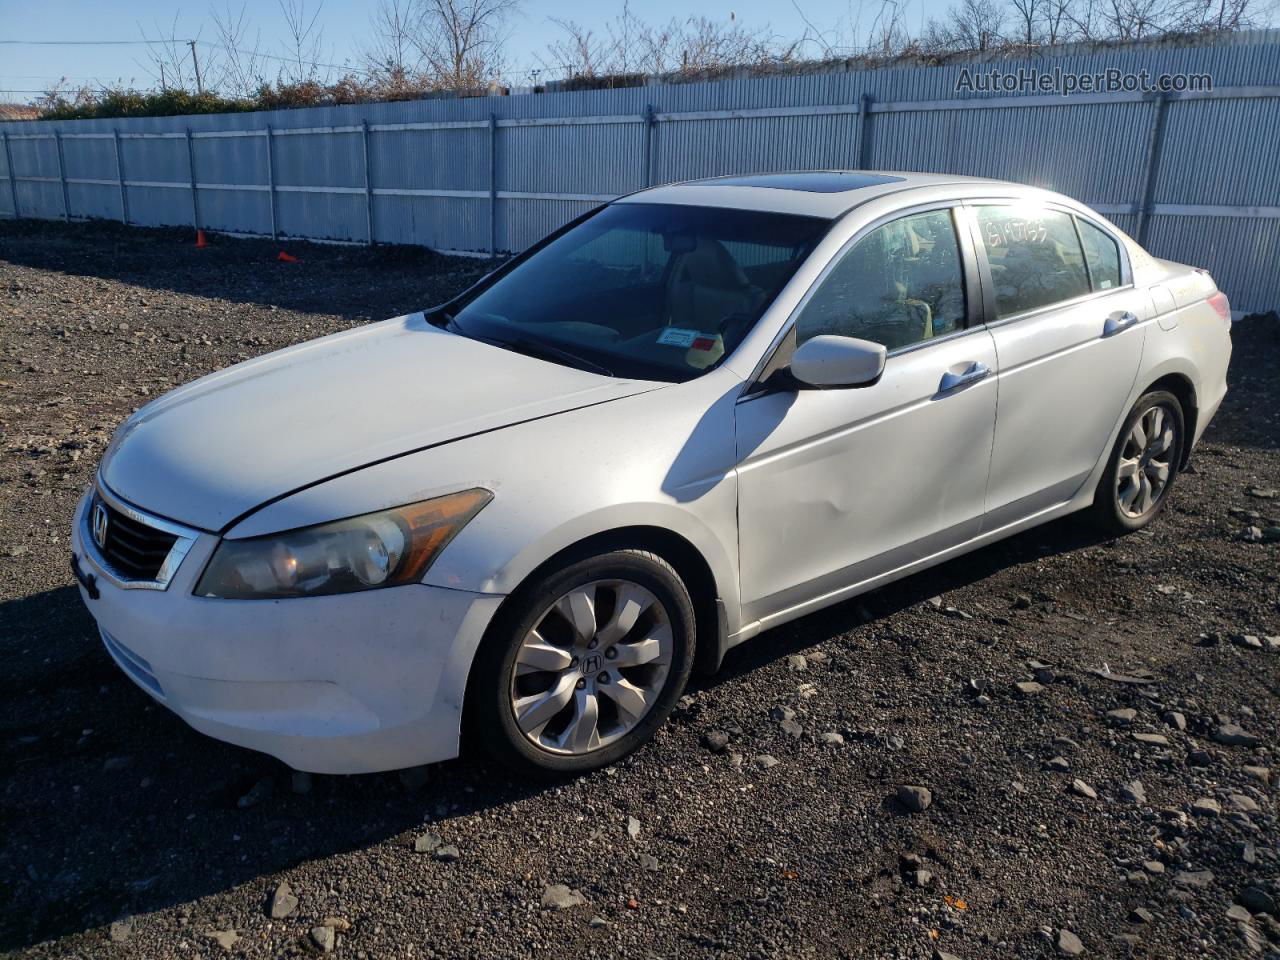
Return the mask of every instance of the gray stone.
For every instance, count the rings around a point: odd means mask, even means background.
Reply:
[[[1213,738],[1216,742],[1230,746],[1238,746],[1253,747],[1259,744],[1260,740],[1257,736],[1246,731],[1238,725],[1233,723],[1225,723],[1218,726],[1213,733]]]
[[[1134,780],[1121,785],[1120,790],[1120,794],[1122,798],[1129,802],[1140,804],[1145,804],[1147,801],[1144,785],[1138,780]]]
[[[771,718],[777,721],[795,720],[796,715],[795,710],[786,705],[776,705],[771,709],[770,714]]]
[[[1014,687],[1017,694],[1022,697],[1029,697],[1041,694],[1045,688],[1040,683],[1033,681],[1021,681],[1015,683]]]
[[[1260,806],[1249,796],[1237,793],[1229,795],[1229,802],[1234,809],[1242,813],[1248,814],[1252,814],[1260,812]]]
[[[1130,912],[1128,918],[1130,923],[1147,924],[1153,922],[1154,916],[1150,911],[1143,907],[1137,907]]]
[[[932,872],[924,868],[907,873],[907,878],[914,887],[921,888],[927,887],[932,883],[933,877]]]
[[[912,785],[900,785],[897,789],[896,794],[898,801],[908,810],[914,813],[921,813],[931,805],[933,797],[931,792],[927,787]]]
[[[833,731],[827,731],[820,734],[820,739],[825,743],[831,745],[841,745],[845,743],[844,737],[839,732]]]
[[[640,821],[637,818],[628,816],[626,823],[626,831],[628,836],[633,840],[639,837],[641,829]]]
[[[780,726],[783,732],[791,738],[798,739],[803,735],[803,728],[797,721],[789,719],[785,719],[780,722]]]
[[[755,761],[756,765],[762,769],[769,769],[778,764],[780,762],[774,757],[767,754],[763,754],[756,757]]]
[[[1187,757],[1187,761],[1192,766],[1204,768],[1212,765],[1214,759],[1213,755],[1208,751],[1200,749],[1188,751]]]
[[[434,853],[434,859],[441,862],[451,863],[457,861],[460,857],[460,852],[457,846],[451,844],[439,847]]]
[[[1159,875],[1165,873],[1166,868],[1163,862],[1153,860],[1143,861],[1143,868],[1148,874]]]
[[[274,790],[274,784],[270,776],[257,781],[249,791],[237,800],[237,806],[242,809],[252,808],[270,797]]]
[[[1109,725],[1114,726],[1128,726],[1136,719],[1137,715],[1136,709],[1130,708],[1124,708],[1107,711],[1106,715],[1106,719]]]
[[[791,655],[787,657],[787,666],[790,671],[796,672],[806,670],[808,666],[808,662],[804,656],[800,655]]]
[[[1214,882],[1214,874],[1211,870],[1189,871],[1181,870],[1174,873],[1173,882],[1176,886],[1195,889],[1206,889]]]
[[[1245,888],[1237,898],[1238,902],[1253,913],[1266,913],[1275,915],[1277,911],[1276,902],[1273,896],[1260,886],[1255,885]]]
[[[1057,772],[1064,773],[1070,771],[1070,764],[1068,760],[1061,756],[1055,756],[1044,763],[1044,769],[1053,772]]]
[[[1192,813],[1198,816],[1217,817],[1221,814],[1221,806],[1214,798],[1203,797],[1195,800],[1192,805]]]
[[[1071,931],[1064,928],[1058,930],[1056,942],[1056,946],[1059,952],[1068,956],[1078,956],[1082,954],[1084,950],[1084,946],[1078,937]]]
[[[415,852],[422,853],[433,853],[443,845],[443,838],[438,834],[434,832],[428,832],[417,837],[414,842],[414,846]]]
[[[1181,732],[1186,730],[1186,719],[1183,713],[1176,711],[1168,711],[1163,715],[1163,719],[1166,724]]]
[[[1242,772],[1265,785],[1269,785],[1271,781],[1271,770],[1267,767],[1250,765],[1246,765],[1241,768]]]
[[[639,854],[639,862],[642,869],[651,872],[657,872],[660,868],[659,861],[653,855],[646,853]]]
[[[1261,639],[1255,635],[1233,635],[1231,638],[1232,643],[1240,647],[1248,649],[1260,650],[1264,647]]]
[[[1093,800],[1097,799],[1096,791],[1088,784],[1079,778],[1073,780],[1070,786],[1071,793]]]
[[[217,943],[224,951],[230,951],[240,938],[236,930],[232,929],[209,931],[206,935]]]
[[[126,918],[112,922],[109,929],[109,937],[112,942],[121,943],[126,942],[133,932],[132,921]]]
[[[323,953],[331,953],[336,947],[336,933],[332,927],[322,925],[310,929],[309,934],[312,944]]]
[[[1253,919],[1252,915],[1244,906],[1237,904],[1232,904],[1225,913],[1227,918],[1236,922],[1243,922],[1250,923]]]
[[[717,753],[721,753],[727,748],[730,742],[730,735],[725,731],[717,729],[712,729],[705,732],[701,738],[703,746],[712,752]]]
[[[1169,746],[1168,738],[1161,734],[1149,733],[1134,733],[1132,736],[1134,740],[1145,745],[1156,746]]]
[[[563,910],[581,905],[587,902],[584,896],[577,890],[562,884],[553,884],[545,887],[541,897],[541,907],[550,909]]]
[[[287,881],[281,881],[277,886],[272,896],[269,907],[269,915],[274,919],[283,919],[294,913],[299,904],[299,899],[293,892]]]

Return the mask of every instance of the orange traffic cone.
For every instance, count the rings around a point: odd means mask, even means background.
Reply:
[[[300,260],[284,251],[280,251],[278,255],[277,260],[281,262],[295,263],[300,262]]]
[[[197,229],[197,235],[195,244],[196,248],[204,248],[208,246],[204,231],[201,229]]]

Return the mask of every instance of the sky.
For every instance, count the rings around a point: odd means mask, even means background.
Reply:
[[[176,14],[176,34],[183,38],[216,39],[209,10],[225,10],[228,0],[199,0],[182,4],[153,0],[0,0],[0,40],[130,41],[170,34]],[[64,76],[72,85],[122,82],[144,88],[155,85],[144,45],[33,45],[0,43],[0,101],[25,102]],[[834,39],[849,43],[856,23],[864,34],[882,3],[893,0],[709,0],[694,5],[687,0],[632,0],[632,9],[653,23],[700,13],[714,19],[727,19],[731,13],[747,28],[769,27],[774,34],[790,39],[804,34],[806,20]],[[529,70],[540,67],[538,55],[546,56],[547,45],[564,35],[553,19],[572,20],[603,35],[606,24],[621,12],[624,0],[523,0],[520,12],[508,27],[507,57],[513,65],[510,82],[529,83]],[[361,47],[371,36],[372,0],[306,0],[310,11],[320,7],[319,24],[324,30],[324,60],[335,64],[358,63]],[[286,31],[278,0],[229,0],[236,13],[243,7],[261,36],[261,51],[277,53]],[[902,5],[907,26],[915,33],[925,17],[943,15],[947,0],[895,0]]]

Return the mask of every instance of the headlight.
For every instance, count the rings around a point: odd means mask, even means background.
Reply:
[[[197,596],[238,599],[314,596],[357,591],[417,582],[446,545],[492,498],[490,491],[477,488],[393,509],[258,538],[222,541],[216,550],[195,591]]]

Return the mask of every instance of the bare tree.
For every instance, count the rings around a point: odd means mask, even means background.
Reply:
[[[212,79],[211,87],[228,96],[243,98],[251,97],[265,80],[264,74],[266,61],[261,51],[261,32],[254,30],[252,40],[249,39],[250,28],[246,6],[242,4],[238,12],[234,12],[229,1],[221,12],[211,7],[210,14],[216,33],[215,52],[206,71]]]
[[[152,77],[153,82],[162,90],[173,89],[194,91],[194,74],[191,50],[187,40],[179,38],[177,34],[179,14],[175,13],[173,21],[166,30],[157,22],[154,26],[155,36],[150,36],[146,28],[139,24],[139,30],[147,44],[146,61],[138,65]]]
[[[794,62],[800,41],[782,43],[767,28],[747,29],[732,16],[724,22],[702,16],[671,20],[662,24],[649,24],[625,6],[621,14],[607,24],[603,38],[571,21],[552,21],[566,33],[564,39],[549,45],[543,64],[569,78],[599,79],[633,77],[640,74],[697,76],[746,67],[756,67]]]
[[[499,80],[504,68],[503,47],[507,38],[505,30],[510,17],[518,8],[520,0],[418,0],[420,14],[407,37],[421,60],[422,71],[429,76],[437,88],[462,92],[482,89]]]
[[[1005,22],[1005,11],[993,0],[962,0],[952,7],[944,21],[930,20],[924,40],[925,47],[935,52],[987,51],[1004,46],[1003,34]]]
[[[323,0],[309,14],[307,0],[278,0],[280,10],[285,20],[287,36],[283,44],[284,57],[280,73],[280,81],[294,84],[324,82],[328,76],[328,68],[321,64],[323,44],[323,29],[318,22],[323,6]]]

